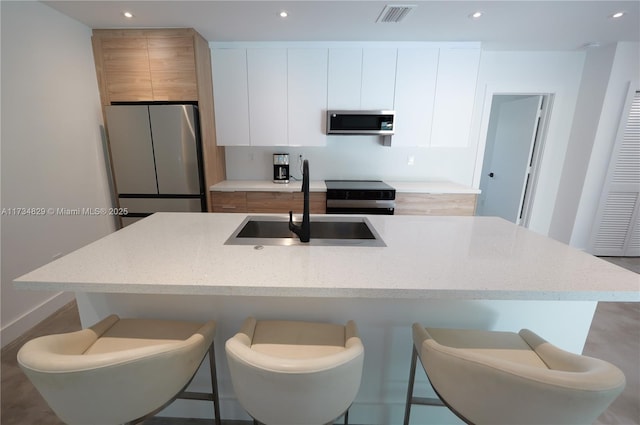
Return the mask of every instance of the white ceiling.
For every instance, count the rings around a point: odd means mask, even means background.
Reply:
[[[48,5],[92,28],[193,27],[209,41],[482,41],[485,48],[527,50],[531,49],[572,50],[591,42],[606,44],[619,41],[640,41],[640,1],[543,1],[457,1],[379,1],[359,0],[345,1],[323,0],[281,1],[266,0],[254,1],[91,1],[43,1]],[[417,5],[401,23],[375,23],[385,4],[410,4]],[[485,13],[479,20],[470,19],[468,15],[479,10]],[[619,19],[609,18],[616,11],[625,11],[626,15]],[[121,15],[125,10],[133,12],[135,18],[128,20]],[[286,10],[290,15],[285,20],[279,17],[280,10]]]

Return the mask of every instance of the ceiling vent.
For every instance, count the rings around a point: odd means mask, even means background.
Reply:
[[[377,19],[375,23],[397,23],[403,20],[416,5],[386,5]]]

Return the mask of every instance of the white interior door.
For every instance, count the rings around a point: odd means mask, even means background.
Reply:
[[[628,116],[621,120],[616,143],[613,151],[596,218],[591,241],[591,253],[595,255],[630,256],[640,256],[640,92],[631,92],[625,109],[629,111]],[[633,99],[629,108],[627,105]]]
[[[493,98],[483,166],[483,171],[480,184],[481,194],[478,199],[477,215],[490,216],[498,216],[515,223],[519,224],[528,176],[531,171],[531,160],[543,98],[541,95],[497,95]]]

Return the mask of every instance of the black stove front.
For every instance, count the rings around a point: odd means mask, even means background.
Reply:
[[[393,215],[395,207],[395,189],[382,181],[374,180],[324,180],[327,188],[326,201],[326,214],[362,214]]]

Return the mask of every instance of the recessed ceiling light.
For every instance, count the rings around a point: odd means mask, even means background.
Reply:
[[[477,11],[469,15],[469,18],[474,19],[478,19],[483,16],[483,12],[479,11]]]
[[[130,12],[127,11],[123,12],[123,14],[126,18],[130,19],[133,18],[134,15]]]
[[[621,12],[617,12],[611,15],[610,14],[610,18],[616,19],[620,18],[625,15],[625,12],[619,11]]]
[[[288,12],[286,11],[281,11],[279,14],[280,17],[283,18],[287,18],[288,16]]]

